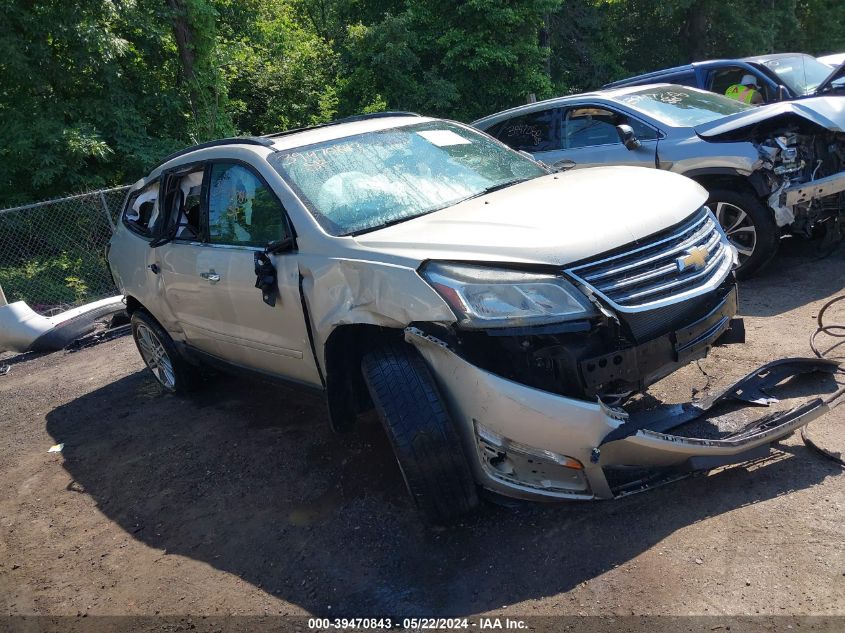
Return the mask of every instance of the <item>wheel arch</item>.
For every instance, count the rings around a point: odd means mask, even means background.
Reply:
[[[688,171],[683,174],[699,184],[709,191],[718,188],[728,188],[751,193],[761,199],[766,197],[769,192],[763,179],[756,171],[749,176],[730,168],[709,168]]]
[[[171,335],[160,318],[150,309],[135,297],[130,295],[126,295],[125,298],[127,316],[131,319],[132,315],[137,312],[142,311],[149,315],[152,319],[170,335]]]
[[[133,313],[139,310],[144,310],[149,313],[149,310],[135,297],[130,295],[126,295],[125,298],[126,306],[126,310],[127,314],[131,317]]]
[[[330,423],[334,431],[343,432],[353,429],[357,415],[371,409],[373,405],[361,371],[361,362],[365,354],[380,346],[404,341],[403,329],[366,324],[351,324],[336,327],[327,339],[324,352],[326,381],[326,396]]]

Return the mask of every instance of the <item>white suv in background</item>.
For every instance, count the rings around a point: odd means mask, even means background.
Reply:
[[[384,113],[266,137],[227,139],[196,146],[170,157],[133,187],[110,247],[109,262],[132,318],[133,333],[143,359],[164,388],[177,393],[192,386],[198,365],[237,368],[324,391],[334,429],[351,430],[357,415],[375,405],[413,499],[430,522],[446,522],[474,508],[479,487],[513,497],[544,500],[609,498],[643,485],[643,467],[658,480],[668,471],[693,470],[747,459],[822,411],[812,406],[706,440],[665,433],[690,419],[679,415],[642,417],[623,408],[631,395],[702,355],[731,328],[737,300],[732,270],[736,255],[705,203],[707,192],[687,178],[655,170],[615,167],[556,174],[466,125],[401,113]],[[623,475],[634,466],[638,472],[636,485]]]

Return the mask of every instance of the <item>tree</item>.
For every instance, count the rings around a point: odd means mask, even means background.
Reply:
[[[456,3],[439,0],[429,0],[425,2],[407,1],[398,14],[388,13],[377,24],[357,24],[348,30],[348,56],[351,78],[343,95],[350,110],[366,107],[375,93],[392,108],[405,109],[468,120],[498,109],[523,103],[530,92],[544,97],[551,95],[551,84],[546,68],[547,49],[540,46],[539,35],[545,24],[545,16],[560,4],[555,0],[528,0],[502,3],[495,0],[472,0]]]
[[[4,142],[0,148],[0,198],[7,204],[65,194],[89,188],[134,181],[165,154],[196,139],[230,132],[224,109],[200,103],[209,94],[207,81],[194,85],[210,65],[207,52],[190,44],[195,60],[190,82],[175,53],[170,7],[152,0],[115,4],[102,0],[84,0],[74,3],[46,0],[36,3],[2,0],[0,7],[5,18],[0,27],[0,128]],[[194,28],[194,42],[201,41],[198,29]],[[222,109],[222,116],[209,114]]]
[[[742,56],[791,49],[815,54],[845,51],[845,27],[840,0],[750,0],[728,3],[717,0],[491,0],[153,0],[81,0],[71,3],[54,0],[0,0],[0,177],[0,204],[27,201],[89,188],[135,181],[169,151],[206,139],[242,133],[258,134],[327,121],[338,116],[398,108],[466,120],[525,102],[529,93],[542,97],[594,89],[614,79],[705,58]]]
[[[231,101],[229,105],[235,125],[241,133],[259,134],[328,121],[335,115],[337,108],[337,56],[330,43],[298,21],[294,8],[290,3],[278,0],[221,3],[217,6],[221,20],[218,47],[223,72]]]

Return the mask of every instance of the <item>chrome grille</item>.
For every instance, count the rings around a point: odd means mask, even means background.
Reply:
[[[621,312],[638,312],[660,308],[709,292],[720,285],[732,266],[733,251],[715,217],[707,207],[703,207],[679,226],[651,237],[640,244],[634,244],[618,253],[571,267],[566,272],[575,279],[586,285],[615,309]],[[696,256],[704,260],[702,266],[683,266],[683,259],[693,261]]]

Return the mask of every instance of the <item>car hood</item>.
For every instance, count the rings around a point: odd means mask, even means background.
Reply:
[[[765,121],[786,115],[796,116],[807,120],[830,130],[840,132],[845,132],[845,99],[836,95],[835,97],[815,97],[787,102],[781,102],[757,107],[704,124],[695,127],[696,133],[701,137],[707,139],[714,139],[720,136],[737,132],[757,125]]]
[[[661,170],[637,167],[597,167],[546,176],[515,185],[399,224],[355,237],[360,246],[391,254],[420,260],[435,259],[563,265],[603,253],[646,237],[680,222],[702,206],[708,196],[704,189],[687,178]]]

